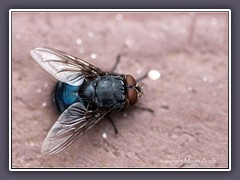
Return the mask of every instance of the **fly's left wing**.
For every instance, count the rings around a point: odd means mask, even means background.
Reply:
[[[32,50],[31,49],[31,54],[34,60],[38,62],[45,70],[51,74],[57,79],[61,81],[70,85],[77,86],[81,85],[84,80],[84,78],[89,79],[87,78],[92,78],[97,76],[106,74],[105,72],[91,64],[83,60],[70,55],[60,51],[49,48],[39,47]]]
[[[43,143],[41,151],[44,154],[56,154],[60,152],[73,143],[76,138],[81,136],[83,135],[95,125],[101,119],[110,112],[106,110],[87,111],[87,109],[80,103],[78,102],[72,105],[62,113],[54,125],[53,125]]]

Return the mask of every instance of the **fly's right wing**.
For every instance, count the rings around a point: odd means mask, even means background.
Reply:
[[[31,49],[31,54],[34,60],[36,60],[45,70],[51,74],[57,79],[62,82],[66,83],[70,85],[77,86],[81,85],[85,78],[87,79],[106,74],[105,72],[91,64],[83,60],[70,55],[60,51],[48,48],[40,47],[39,47],[32,50]]]
[[[44,154],[56,154],[60,152],[70,145],[71,144],[79,137],[83,135],[89,130],[106,115],[110,112],[108,110],[104,110],[98,109],[94,111],[87,111],[87,109],[81,103],[77,102],[72,105],[62,113],[56,122],[52,127],[48,133],[43,143],[41,151]]]

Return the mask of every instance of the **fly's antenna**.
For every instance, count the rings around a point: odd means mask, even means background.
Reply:
[[[144,83],[141,83],[140,85],[141,89],[141,93],[140,96],[143,96],[141,95],[145,96],[143,89],[144,89]]]

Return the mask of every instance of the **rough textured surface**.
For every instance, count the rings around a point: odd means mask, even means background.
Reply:
[[[115,13],[13,13],[12,30],[12,164],[14,168],[91,167],[228,167],[228,17],[227,13]],[[158,69],[161,73],[161,78],[155,81],[148,79],[144,80],[144,94],[137,105],[153,108],[155,113],[137,110],[112,115],[120,134],[115,135],[111,125],[108,121],[103,120],[85,135],[60,154],[53,156],[45,156],[40,153],[41,145],[48,131],[59,115],[51,102],[51,94],[56,81],[53,77],[43,70],[30,56],[30,50],[39,46],[45,46],[52,47],[82,58],[105,70],[109,70],[114,63],[118,53],[122,55],[121,62],[116,71],[138,77],[149,69]],[[102,135],[108,135],[105,140]]]

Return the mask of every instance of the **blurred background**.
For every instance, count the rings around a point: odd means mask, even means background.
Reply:
[[[207,13],[187,12],[178,13],[170,12],[166,13],[95,12],[88,13],[40,12],[12,12],[12,164],[13,168],[52,168],[56,167],[77,168],[110,167],[134,168],[138,167],[157,168],[192,168],[197,167],[228,168],[228,12]],[[110,123],[104,119],[85,135],[78,140],[60,154],[49,156],[43,155],[40,151],[42,143],[51,127],[58,118],[59,114],[52,103],[52,94],[56,81],[53,77],[41,68],[30,56],[30,50],[40,46],[51,47],[81,58],[107,71],[115,64],[117,54],[121,54],[121,61],[115,72],[126,74],[132,74],[136,79],[152,68],[160,72],[161,76],[157,81],[150,78],[144,79],[144,94],[138,102],[138,106],[152,108],[154,113],[134,109],[121,113],[111,115],[120,133],[116,135]]]

